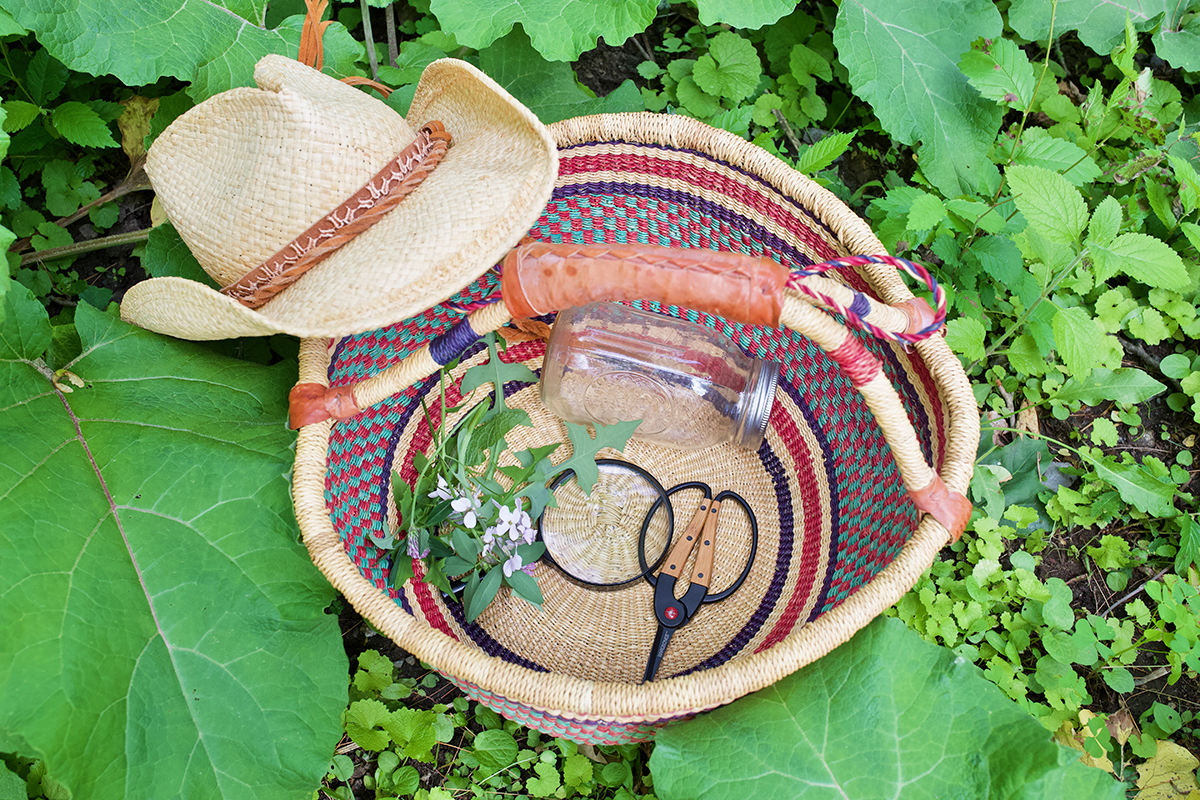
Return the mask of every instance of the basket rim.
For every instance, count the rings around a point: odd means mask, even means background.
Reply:
[[[767,650],[739,657],[714,668],[643,684],[588,680],[560,673],[538,672],[489,655],[419,621],[370,583],[352,562],[332,524],[325,502],[325,475],[332,422],[326,421],[300,429],[292,490],[297,518],[312,560],[353,607],[393,641],[435,669],[513,702],[551,715],[584,722],[651,723],[670,720],[717,707],[769,685],[830,652],[903,596],[932,562],[950,534],[927,514],[892,562],[838,606],[792,632]],[[864,222],[832,194],[764,150],[732,134],[686,117],[642,112],[579,117],[549,126],[560,148],[591,142],[620,140],[702,151],[757,176],[816,214],[850,252],[883,253],[885,249]],[[939,336],[916,345],[946,403],[948,425],[945,455],[940,475],[950,489],[965,493],[971,475],[980,426],[977,405],[959,360]],[[305,339],[301,345],[300,381],[326,384],[330,353],[327,339]],[[914,296],[891,269],[866,267],[867,277],[886,302],[897,303]]]

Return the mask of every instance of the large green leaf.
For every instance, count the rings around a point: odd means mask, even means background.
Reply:
[[[459,43],[480,50],[509,32],[515,23],[521,23],[530,38],[534,48],[550,61],[573,61],[583,52],[596,46],[598,37],[603,37],[608,45],[620,45],[630,36],[646,29],[654,17],[658,5],[654,0],[525,0],[431,0],[430,9],[440,22],[442,30],[456,37]]]
[[[112,0],[100,3],[86,3],[81,0],[0,0],[0,6],[9,11],[20,24],[33,31],[49,53],[74,70],[96,75],[111,74],[130,86],[153,83],[164,75],[195,82],[188,93],[197,101],[235,86],[253,85],[253,65],[263,56],[273,52],[293,56],[297,55],[302,18],[294,15],[273,31],[263,28],[262,0]],[[335,23],[325,32],[325,70],[340,77],[351,73],[353,62],[360,50],[342,25]]]
[[[1086,204],[1082,196],[1065,177],[1040,166],[1014,165],[1005,172],[1013,195],[1013,199],[1018,209],[1031,225],[1050,241],[1062,244],[1076,244],[1089,220]]]
[[[1163,392],[1167,388],[1142,370],[1129,368],[1095,369],[1084,379],[1074,377],[1069,380],[1053,398],[1065,402],[1080,402],[1087,405],[1098,405],[1107,400],[1114,401],[1126,405],[1132,405],[1144,402]]]
[[[293,437],[282,424],[294,365],[267,368],[214,355],[204,348],[138,330],[82,303],[75,313],[83,353],[58,374],[40,358],[51,340],[45,312],[24,288],[14,284],[0,336],[0,440],[6,442],[0,476],[0,615],[5,630],[0,640],[0,749],[45,758],[51,772],[81,798],[304,798],[318,784],[341,732],[339,716],[346,703],[346,661],[335,618],[323,612],[334,594],[299,544],[287,487]]]
[[[1198,5],[1197,0],[1121,0],[1056,0],[1028,0],[1014,0],[1009,11],[1009,23],[1020,36],[1027,39],[1044,40],[1050,33],[1052,18],[1054,36],[1057,38],[1070,31],[1077,31],[1081,41],[1097,53],[1107,55],[1124,40],[1126,18],[1130,21],[1136,30],[1144,32],[1161,27],[1167,35],[1176,30],[1183,15],[1190,9],[1195,10]]]
[[[1123,787],[1104,772],[1079,763],[1078,754],[1053,742],[1048,731],[1010,700],[974,666],[947,649],[928,644],[896,619],[877,619],[843,646],[769,688],[692,721],[669,727],[659,734],[650,763],[657,795],[663,799],[822,798],[1033,798],[1119,800]]]
[[[787,14],[791,13],[797,6],[795,0],[696,0],[700,21],[704,25],[724,23],[734,28],[754,30],[774,23]]]
[[[979,95],[957,65],[978,37],[998,38],[1003,30],[1001,17],[992,0],[844,0],[839,9],[833,38],[841,61],[848,68],[851,85],[858,96],[870,103],[885,130],[904,144],[919,144],[918,162],[925,177],[947,197],[976,192],[984,178],[994,179],[996,169],[986,158],[1001,122],[1002,108]]]
[[[1191,18],[1180,28],[1173,30],[1161,30],[1154,35],[1153,40],[1157,54],[1172,66],[1190,71],[1200,71],[1200,15]]]
[[[591,96],[579,85],[569,64],[547,61],[533,48],[527,35],[518,28],[480,52],[479,67],[523,103],[547,125],[570,117],[594,114],[644,110],[644,100],[636,87],[630,79],[601,99]]]

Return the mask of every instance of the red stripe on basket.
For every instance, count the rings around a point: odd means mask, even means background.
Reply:
[[[719,194],[737,201],[761,213],[782,227],[806,245],[820,254],[831,252],[829,243],[808,225],[797,225],[796,213],[781,203],[774,201],[769,194],[739,181],[730,178],[723,172],[681,162],[674,159],[666,159],[640,154],[615,154],[582,155],[560,159],[559,169],[560,185],[565,177],[582,176],[601,171],[622,172],[639,176],[664,177],[685,182],[706,194]]]
[[[820,496],[815,482],[804,480],[804,476],[816,476],[817,471],[807,444],[791,414],[779,413],[778,409],[771,417],[771,425],[780,435],[792,458],[800,494],[799,514],[794,515],[794,520],[801,521],[804,527],[801,537],[798,574],[795,589],[778,621],[769,633],[755,649],[756,653],[772,647],[792,631],[813,591],[819,587],[819,576],[823,578],[827,563],[821,559],[822,540],[819,522],[810,523],[814,510],[821,510]]]
[[[416,601],[427,621],[435,628],[448,635],[456,641],[461,641],[459,636],[451,628],[441,612],[435,599],[430,585],[422,581],[425,573],[424,564],[418,559],[413,559],[414,580],[409,583]]]
[[[829,351],[829,355],[837,362],[851,382],[856,387],[860,387],[870,382],[882,371],[882,366],[877,358],[866,349],[859,340],[848,333],[843,343],[833,350]]]
[[[431,625],[459,641],[458,635],[454,633],[436,601],[431,586],[423,581],[424,570],[421,562],[417,559],[414,563],[415,580],[410,583],[414,596],[424,615]],[[432,438],[432,431],[428,420],[423,414],[417,422],[409,447],[403,455],[399,470],[401,479],[411,485],[417,477],[413,459],[415,451],[426,452]],[[499,356],[503,363],[520,362],[540,353],[544,343],[536,341],[511,346]],[[451,407],[461,403],[461,379],[447,383],[445,390],[447,406]],[[440,407],[430,404],[430,415],[436,422],[440,422]]]

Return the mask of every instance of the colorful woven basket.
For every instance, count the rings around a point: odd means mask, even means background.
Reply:
[[[438,388],[437,366],[463,350],[448,389],[448,404],[458,404],[457,378],[488,354],[476,337],[510,321],[495,275],[489,273],[447,303],[390,327],[334,341],[304,340],[300,381],[341,387],[389,371],[355,390],[363,412],[346,420],[309,425],[300,432],[294,486],[297,516],[314,561],[359,611],[387,636],[455,682],[465,693],[513,720],[580,742],[615,743],[649,739],[661,725],[719,706],[772,683],[835,648],[909,589],[953,532],[915,506],[905,485],[919,488],[939,476],[951,494],[965,494],[978,435],[978,414],[962,367],[938,335],[911,348],[847,329],[789,289],[779,328],[734,323],[695,309],[637,301],[637,307],[686,318],[726,333],[748,353],[783,364],[765,444],[755,453],[725,445],[687,453],[631,440],[623,456],[647,469],[667,486],[694,479],[741,493],[756,511],[760,533],[755,568],[743,586],[725,601],[703,608],[673,639],[655,681],[640,685],[655,630],[651,588],[644,581],[602,592],[570,582],[550,565],[539,564],[535,575],[547,600],[541,612],[504,591],[475,623],[466,623],[461,605],[418,579],[391,590],[387,554],[373,542],[397,524],[389,483],[393,470],[411,479],[414,451],[427,449],[431,434],[419,401]],[[769,154],[730,134],[683,117],[639,114],[577,118],[552,126],[562,161],[553,198],[529,234],[533,240],[588,245],[636,242],[767,256],[796,272],[817,262],[884,251],[866,225],[834,197]],[[504,386],[509,404],[529,410],[535,429],[516,428],[509,442],[516,449],[566,439],[561,423],[540,406],[536,384]],[[870,263],[829,273],[839,283],[893,305],[913,297],[892,268]],[[719,552],[713,586],[741,570],[750,538],[733,523]],[[501,358],[539,368],[544,341],[511,344]]]

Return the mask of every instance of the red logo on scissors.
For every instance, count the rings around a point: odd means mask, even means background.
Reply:
[[[675,620],[678,616],[678,610],[674,607],[669,607],[665,610],[664,614],[668,620]]]

